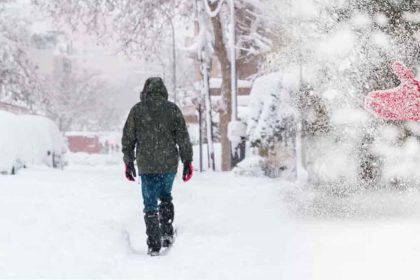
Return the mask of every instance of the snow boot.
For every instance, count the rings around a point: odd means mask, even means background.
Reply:
[[[172,199],[168,200],[162,200],[159,206],[159,215],[160,229],[161,235],[162,247],[169,247],[173,243],[174,239],[173,240],[174,232],[173,225],[172,225],[174,218],[174,206],[171,200]]]
[[[159,222],[158,213],[154,212],[148,212],[150,213],[145,213],[144,219],[145,219],[146,228],[147,240],[148,250],[148,254],[152,256],[158,256],[161,248],[161,235],[159,226]]]

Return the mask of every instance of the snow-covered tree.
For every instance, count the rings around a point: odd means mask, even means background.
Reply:
[[[178,0],[174,1],[156,0],[134,1],[104,0],[97,1],[67,0],[52,1],[48,0],[32,0],[35,4],[61,23],[69,24],[74,29],[82,29],[97,36],[101,43],[117,42],[124,53],[133,58],[138,58],[150,65],[155,64],[163,67],[163,73],[169,73],[168,79],[171,91],[171,98],[176,102],[177,73],[177,63],[183,63],[177,60],[178,39],[177,28],[184,21],[192,18],[193,5],[192,1]],[[156,75],[153,71],[154,67],[149,66],[150,72]]]
[[[67,74],[57,81],[48,81],[50,86],[47,91],[48,115],[57,121],[61,131],[78,130],[86,130],[84,129],[99,130],[98,126],[109,129],[115,121],[119,122],[119,118],[115,118],[115,113],[107,100],[111,100],[106,94],[109,89],[104,81],[99,78],[97,73],[94,73],[73,71]],[[107,128],[103,123],[104,121],[109,123]]]
[[[14,12],[14,1],[0,2],[0,101],[23,106],[35,112],[36,111],[42,109],[43,97],[42,80],[38,74],[35,65],[29,59],[26,52],[26,48],[29,44],[30,35],[28,31],[28,24],[24,18]]]

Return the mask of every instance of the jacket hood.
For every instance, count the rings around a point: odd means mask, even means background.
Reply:
[[[140,94],[140,100],[143,101],[155,99],[162,99],[168,100],[168,93],[163,81],[160,77],[151,77],[146,80],[144,87],[141,93]]]

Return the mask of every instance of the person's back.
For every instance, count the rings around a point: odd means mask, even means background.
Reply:
[[[139,172],[141,178],[145,217],[148,238],[149,252],[154,253],[159,252],[161,245],[161,236],[168,237],[172,242],[173,229],[172,225],[174,213],[171,192],[174,178],[177,171],[179,155],[184,165],[183,179],[188,179],[192,174],[192,149],[186,125],[180,109],[173,103],[168,101],[168,94],[161,78],[150,78],[146,82],[141,95],[141,101],[134,106],[130,112],[123,130],[122,149],[126,166],[126,175],[129,180],[134,180],[135,175],[134,160],[136,159]],[[161,199],[161,204],[157,207],[157,199]],[[136,156],[133,155],[136,148]],[[160,229],[159,224],[158,217],[160,221]]]

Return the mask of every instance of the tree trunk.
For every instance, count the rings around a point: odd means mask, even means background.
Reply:
[[[222,76],[221,96],[223,101],[223,105],[219,113],[219,122],[221,138],[222,153],[221,157],[222,167],[222,171],[231,171],[231,154],[230,143],[228,137],[228,126],[231,119],[232,111],[231,104],[232,100],[231,93],[231,68],[224,42],[222,25],[220,16],[219,14],[211,19],[215,38],[215,53],[221,66]],[[217,7],[217,2],[210,4],[210,5],[213,10]]]

